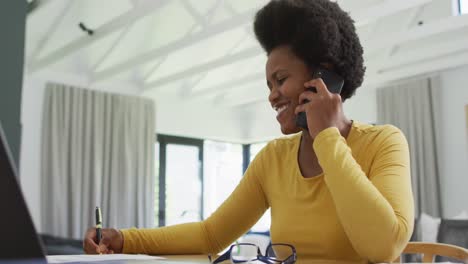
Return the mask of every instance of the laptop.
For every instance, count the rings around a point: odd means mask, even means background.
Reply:
[[[0,263],[47,263],[40,240],[37,234],[20,188],[18,183],[17,170],[7,143],[4,132],[0,123],[0,218]]]

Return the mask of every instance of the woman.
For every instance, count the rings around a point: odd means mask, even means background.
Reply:
[[[108,252],[163,254],[187,254],[219,252],[249,230],[268,208],[272,208],[271,238],[273,243],[287,243],[295,246],[299,259],[330,259],[363,262],[391,261],[399,255],[410,238],[413,227],[413,199],[411,190],[408,146],[402,133],[393,126],[374,126],[363,124],[347,119],[343,113],[342,102],[351,97],[362,82],[364,73],[362,49],[351,18],[334,3],[327,0],[281,0],[270,2],[257,13],[254,24],[255,35],[268,55],[266,66],[266,78],[270,94],[268,98],[273,108],[278,112],[277,117],[282,133],[291,136],[273,140],[256,157],[249,167],[239,185],[227,200],[207,219],[201,222],[153,229],[104,230],[102,242],[99,249],[95,242],[95,232],[92,228],[86,234],[84,247],[87,253]],[[312,77],[319,67],[333,71],[345,80],[340,94],[331,93],[322,79]],[[296,115],[301,112],[306,112],[307,129],[299,127],[296,122]],[[316,92],[305,90],[315,86]]]

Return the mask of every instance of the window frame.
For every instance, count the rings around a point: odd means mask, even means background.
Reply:
[[[456,0],[456,9],[458,13],[458,15],[461,15],[468,14],[468,12],[462,12],[462,2],[465,6],[466,4],[468,9],[468,1],[466,0]]]
[[[204,141],[209,139],[204,139],[185,137],[157,133],[155,143],[159,143],[159,151],[158,155],[159,163],[158,179],[159,177],[158,188],[158,217],[157,221],[160,228],[166,225],[166,154],[167,144],[174,144],[199,147],[199,160],[200,164],[199,171],[199,175],[201,182],[201,199],[200,214],[201,220],[204,219],[204,205],[205,199],[204,195],[205,191],[204,184],[205,186],[204,177]],[[253,142],[249,144],[240,144],[242,147],[242,161],[243,177],[250,163],[250,146],[260,142]],[[222,142],[238,144],[240,143],[224,141]]]
[[[201,209],[200,215],[201,219],[200,220],[204,218],[203,214],[204,210],[204,179],[203,170],[204,166],[203,159],[203,140],[199,139],[183,137],[161,134],[157,134],[157,142],[159,142],[159,189],[158,196],[159,194],[158,219],[158,226],[160,227],[165,226],[166,218],[166,150],[168,144],[172,144],[190,146],[196,146],[199,150],[199,154],[198,159],[200,164],[199,169],[199,175],[201,182],[201,188],[200,211]]]

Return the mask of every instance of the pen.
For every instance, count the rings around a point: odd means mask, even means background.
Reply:
[[[96,236],[98,246],[101,240],[102,234],[102,217],[101,210],[97,205],[95,211],[96,229]]]

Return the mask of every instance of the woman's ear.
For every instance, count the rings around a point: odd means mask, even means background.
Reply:
[[[325,62],[324,63],[320,63],[320,67],[321,66],[326,69],[330,71],[334,71],[335,66],[334,68],[333,64]]]

